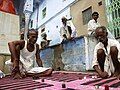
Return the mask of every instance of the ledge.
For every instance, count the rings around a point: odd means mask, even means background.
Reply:
[[[43,50],[49,48],[53,48],[59,45],[63,44],[67,44],[69,42],[74,41],[78,39],[83,38],[85,35],[82,36],[73,38],[74,39],[68,40],[67,40],[63,42],[50,46],[48,46],[44,48],[43,48],[39,50]],[[87,35],[87,37],[88,37],[88,36]]]

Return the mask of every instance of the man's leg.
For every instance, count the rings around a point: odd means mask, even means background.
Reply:
[[[104,67],[105,57],[106,57],[105,53],[103,49],[99,49],[97,52],[97,59],[101,70],[104,71]]]
[[[111,58],[113,62],[114,68],[115,66],[115,74],[119,74],[120,72],[120,62],[118,60],[118,50],[116,46],[112,46],[110,49],[110,52]]]

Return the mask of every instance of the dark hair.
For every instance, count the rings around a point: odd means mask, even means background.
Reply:
[[[106,34],[107,30],[105,26],[99,26],[101,27],[97,27],[96,30],[102,29],[102,32],[103,30]]]
[[[38,34],[38,31],[35,29],[29,29],[27,34],[27,38],[28,37],[30,33],[34,32]]]
[[[92,16],[96,14],[99,15],[99,13],[98,12],[94,12],[93,11]]]
[[[66,17],[62,17],[61,20],[64,21],[64,20],[67,21],[67,18]]]

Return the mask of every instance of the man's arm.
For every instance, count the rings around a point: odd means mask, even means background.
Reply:
[[[16,49],[18,49],[15,47],[19,46],[21,51],[22,48],[24,48],[25,41],[21,40],[17,41],[13,41],[8,43],[9,49],[15,60],[17,57]]]
[[[22,41],[16,41],[10,42],[8,43],[10,54],[11,52],[11,60],[13,63],[13,60],[15,64],[14,67],[19,66],[19,61],[18,63],[20,56],[20,51],[24,46],[24,41],[20,40]]]
[[[99,64],[97,58],[98,60],[97,53],[98,49],[99,49],[97,45],[96,44],[94,51],[94,56],[92,64],[92,66],[101,78],[106,78],[108,75],[108,73],[104,71],[104,72],[100,69]]]
[[[36,61],[39,67],[43,67],[42,61],[40,57],[40,51],[39,46],[40,45],[36,44]]]
[[[10,42],[8,43],[10,54],[11,52],[11,59],[13,63],[13,59],[16,60],[18,59],[16,51],[16,46],[14,42]]]
[[[98,74],[100,75],[100,73],[102,73],[101,69],[99,69],[98,65],[97,65],[93,66],[93,67]]]
[[[93,67],[101,78],[107,78],[108,77],[108,73],[104,71],[104,72],[100,69],[99,69],[98,65],[96,65]]]
[[[60,30],[60,35],[65,38],[67,38],[65,29],[63,28],[65,27],[61,27]]]
[[[11,75],[11,77],[12,75],[14,79],[17,78],[22,78],[21,73],[20,75],[19,64],[20,55],[20,51],[24,46],[24,41],[12,41],[14,42],[10,42],[8,43],[9,49],[11,53],[11,62],[13,62],[13,69]]]

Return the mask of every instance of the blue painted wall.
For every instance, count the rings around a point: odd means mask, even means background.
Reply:
[[[73,40],[67,41],[62,44],[57,45],[50,47],[46,48],[42,50],[41,51],[40,55],[42,60],[45,67],[51,67],[55,69],[56,70],[60,70],[75,71],[85,71],[86,67],[85,62],[86,58],[85,60],[86,56],[85,51],[85,42],[84,37],[80,37],[78,38],[77,38]]]

